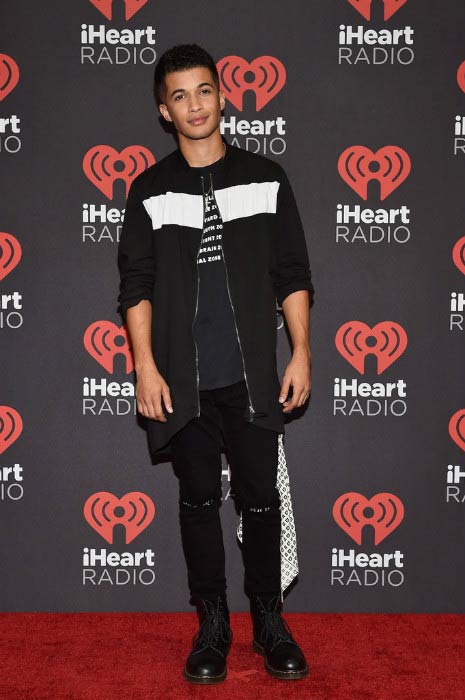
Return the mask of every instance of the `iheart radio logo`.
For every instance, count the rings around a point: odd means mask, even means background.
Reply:
[[[11,234],[4,232],[0,232],[0,280],[3,280],[18,264],[22,255],[22,250],[19,241]]]
[[[277,58],[270,56],[261,56],[256,58],[250,63],[238,56],[232,55],[223,58],[216,64],[220,79],[220,86],[228,100],[238,111],[243,111],[243,95],[248,90],[253,90],[256,97],[256,111],[258,112],[278,94],[286,82],[286,71],[282,62]]]
[[[463,61],[460,65],[457,71],[457,82],[460,88],[464,93],[465,91],[465,61]]]
[[[83,170],[88,179],[109,199],[113,199],[113,187],[115,180],[122,179],[126,186],[126,198],[133,179],[147,168],[155,163],[154,155],[146,148],[138,145],[129,146],[119,152],[109,145],[99,145],[90,149],[85,155],[83,161]]]
[[[124,0],[125,10],[125,19],[128,20],[140,10],[149,0]],[[113,0],[89,0],[107,19],[111,20],[112,16]]]
[[[91,356],[110,374],[114,374],[114,359],[117,354],[121,354],[125,357],[126,374],[132,373],[134,366],[134,361],[130,346],[129,336],[124,326],[118,327],[115,323],[104,320],[100,320],[89,325],[84,334],[84,346]]]
[[[86,501],[84,507],[84,516],[90,526],[103,538],[110,544],[113,544],[113,529],[116,524],[121,524],[125,526],[126,544],[130,544],[153,520],[155,513],[155,507],[153,501],[146,494],[139,492],[128,493],[119,500],[114,494],[102,491],[91,495]]]
[[[362,545],[362,533],[364,525],[371,525],[374,530],[374,542],[376,546],[387,537],[400,524],[404,517],[404,508],[400,499],[392,493],[379,493],[368,499],[357,492],[350,492],[341,495],[334,504],[332,513],[335,521],[357,544]]]
[[[19,413],[13,408],[9,406],[0,406],[0,455],[4,452],[15,442],[22,432],[23,428],[23,422]]]
[[[384,372],[405,351],[407,344],[407,333],[401,325],[392,321],[382,321],[371,328],[362,321],[353,320],[342,325],[338,330],[335,337],[335,343],[338,351],[359,373],[364,374],[365,370],[365,359],[368,354],[374,354],[377,359],[377,374]]]
[[[372,0],[347,0],[368,22],[371,18],[371,8]],[[393,15],[408,1],[406,0],[383,0],[384,6],[384,21],[388,20]]]
[[[0,101],[6,98],[9,93],[15,88],[19,80],[19,67],[13,58],[5,54],[0,54]]]
[[[391,194],[408,176],[411,170],[411,162],[407,152],[396,146],[385,146],[375,152],[364,146],[357,145],[346,148],[338,159],[338,171],[343,180],[361,197],[366,200],[368,199],[368,184],[370,180],[378,180],[380,184],[380,197],[382,201]]]
[[[453,248],[452,255],[453,262],[462,274],[465,274],[465,235],[455,243]]]
[[[451,437],[458,446],[465,452],[465,409],[461,409],[453,414],[449,422],[449,433]]]

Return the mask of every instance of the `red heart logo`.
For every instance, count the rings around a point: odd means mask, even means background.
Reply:
[[[125,8],[125,19],[128,20],[140,10],[149,0],[124,0]],[[107,19],[112,20],[112,14],[113,0],[89,0]]]
[[[0,455],[15,442],[22,432],[23,428],[23,422],[21,416],[16,410],[9,406],[0,406]]]
[[[347,0],[367,21],[370,20],[371,14],[371,0]]]
[[[349,147],[343,151],[338,160],[338,171],[343,180],[361,197],[366,200],[368,199],[368,183],[372,180],[377,180],[380,184],[380,197],[382,201],[393,192],[408,176],[411,170],[411,162],[407,152],[396,146],[387,146],[380,148],[375,154],[370,148],[358,145]]]
[[[385,21],[391,18],[408,0],[384,0],[384,19]]]
[[[371,8],[372,0],[347,0],[366,20],[371,20]],[[406,0],[384,0],[384,21],[388,20],[393,15],[408,1]]]
[[[113,544],[113,529],[116,524],[121,524],[125,525],[126,544],[130,544],[153,520],[155,513],[155,507],[153,502],[146,494],[139,492],[126,493],[120,500],[112,493],[103,491],[91,495],[86,501],[84,507],[84,516],[91,527],[110,544]]]
[[[22,250],[19,241],[11,234],[4,232],[0,232],[0,280],[3,280],[18,264],[22,255]]]
[[[382,321],[371,328],[363,322],[354,320],[343,324],[338,330],[335,337],[335,344],[340,354],[361,374],[365,374],[365,357],[371,353],[377,357],[377,375],[383,372],[405,352],[407,344],[407,333],[400,324],[390,321]]]
[[[19,67],[13,58],[5,54],[0,54],[0,101],[2,101],[16,86],[19,80]]]
[[[465,61],[463,61],[460,65],[457,71],[457,82],[460,88],[464,93],[465,91]]]
[[[454,413],[449,422],[449,433],[451,437],[458,446],[465,452],[465,409],[461,409]]]
[[[156,162],[155,158],[147,148],[137,145],[130,146],[119,152],[107,145],[99,145],[90,149],[83,158],[83,170],[88,179],[109,199],[113,199],[113,185],[116,179],[121,179],[125,182],[127,198],[130,186],[135,177]]]
[[[112,20],[112,12],[113,0],[89,0],[107,19]]]
[[[371,525],[374,530],[374,542],[376,546],[398,527],[404,516],[404,506],[398,497],[390,493],[378,493],[368,500],[361,494],[354,492],[350,492],[341,495],[334,504],[332,513],[337,524],[358,544],[362,545],[362,532],[365,525]]]
[[[465,235],[455,243],[453,248],[452,255],[453,262],[462,274],[465,274]]]
[[[249,63],[239,56],[232,55],[223,58],[216,64],[220,79],[220,86],[227,98],[239,111],[243,111],[243,96],[246,90],[254,90],[256,97],[256,111],[258,112],[278,94],[286,82],[286,71],[283,63],[273,56],[259,56]],[[246,73],[250,78],[252,74],[252,80],[246,79]]]
[[[110,374],[114,374],[114,359],[117,354],[121,354],[125,357],[126,374],[132,373],[134,366],[134,361],[130,346],[130,340],[125,326],[118,327],[115,323],[104,320],[100,320],[89,325],[84,334],[84,345],[89,354]]]

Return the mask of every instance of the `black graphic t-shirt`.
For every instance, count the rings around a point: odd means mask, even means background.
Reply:
[[[198,352],[199,390],[224,387],[244,379],[242,356],[238,340],[232,306],[230,301],[227,284],[226,271],[222,247],[222,234],[223,224],[213,191],[212,166],[192,168],[203,177],[204,187],[204,226],[197,260],[199,279],[198,305],[193,330]]]

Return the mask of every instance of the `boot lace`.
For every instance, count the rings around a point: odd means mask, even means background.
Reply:
[[[293,639],[291,631],[286,621],[281,617],[280,613],[277,609],[279,599],[277,598],[270,601],[266,607],[260,600],[260,614],[262,621],[262,627],[260,635],[260,641],[263,645],[269,638],[271,641],[271,652],[280,642],[285,642],[293,644],[297,646],[297,642]]]
[[[223,651],[217,646],[222,642],[226,644],[230,643],[231,639],[231,630],[226,618],[224,611],[219,600],[215,605],[214,601],[203,600],[202,602],[206,615],[202,622],[198,631],[194,636],[193,642],[196,647],[196,654],[207,648],[212,648],[223,656]]]

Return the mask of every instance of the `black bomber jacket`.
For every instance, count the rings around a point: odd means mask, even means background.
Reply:
[[[179,148],[136,176],[130,187],[118,250],[120,312],[125,322],[127,309],[147,298],[153,309],[151,330],[152,350],[157,368],[169,386],[173,409],[171,414],[162,406],[167,422],[147,418],[149,443],[152,453],[170,453],[169,442],[171,436],[192,418],[199,415],[198,360],[193,328],[198,302],[198,280],[197,257],[203,230],[203,201],[201,177],[188,163]],[[243,360],[249,403],[243,417],[266,428],[284,433],[284,415],[278,399],[280,390],[276,359],[277,325],[277,308],[290,293],[300,290],[314,291],[305,236],[291,185],[281,165],[271,159],[227,144],[224,158],[213,165],[211,170],[216,199],[223,223],[222,242],[227,284]]]

